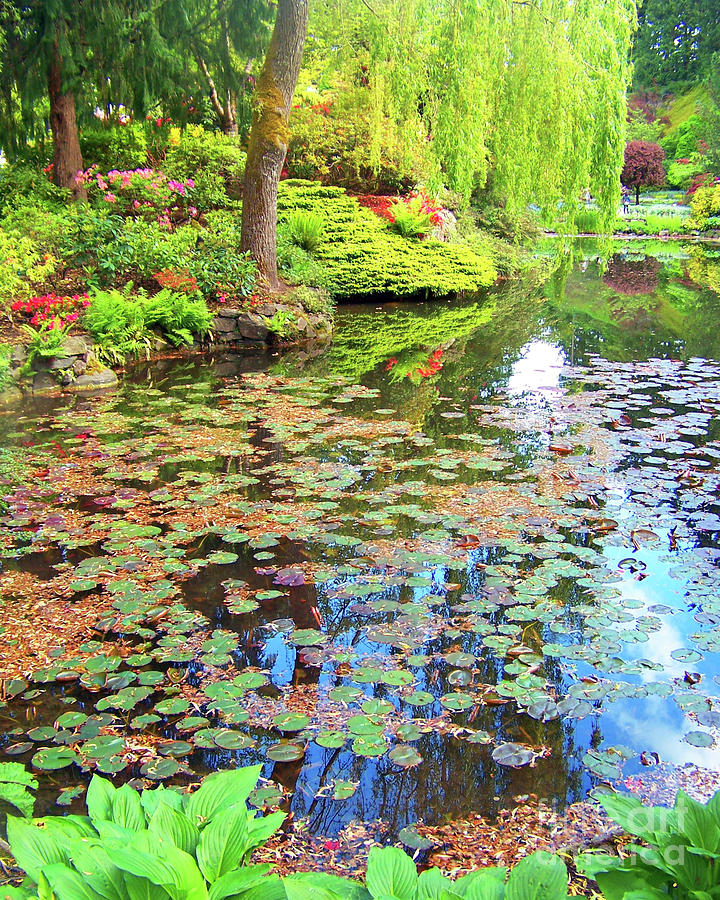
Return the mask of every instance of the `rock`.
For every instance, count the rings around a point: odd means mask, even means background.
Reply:
[[[57,388],[57,383],[48,372],[44,371],[36,374],[33,379],[33,391],[38,392],[45,391]]]
[[[305,332],[308,328],[308,323],[305,318],[301,316],[296,321],[294,325],[295,329],[299,332]]]
[[[48,366],[51,370],[62,370],[71,368],[75,362],[75,358],[67,357],[53,357],[49,359]]]
[[[260,315],[270,317],[270,318],[274,315],[277,310],[277,305],[270,303],[264,303],[264,304],[256,308],[256,312]]]
[[[155,336],[153,340],[153,349],[157,352],[162,352],[168,349],[170,346],[169,342],[163,338],[159,336]]]
[[[67,357],[76,356],[86,356],[88,348],[84,338],[74,336],[66,338],[63,344],[63,352]]]
[[[74,380],[70,386],[71,390],[90,390],[108,388],[116,386],[118,382],[117,375],[110,369],[104,369],[99,372],[88,374],[83,374]]]
[[[221,317],[232,318],[237,318],[243,314],[243,310],[239,308],[227,307],[220,307],[217,311],[217,315]]]
[[[86,359],[77,359],[73,364],[72,369],[75,376],[81,375],[86,369],[88,364]]]
[[[239,333],[232,331],[234,332],[222,332],[216,333],[214,339],[216,343],[230,343],[237,340],[239,337]]]
[[[23,399],[23,392],[17,387],[13,385],[6,385],[0,392],[0,406],[12,404],[17,402]]]
[[[213,331],[223,333],[231,332],[235,330],[237,321],[235,318],[230,318],[220,315],[216,315],[214,318],[211,326]]]
[[[238,320],[238,328],[243,338],[249,341],[266,342],[269,335],[269,330],[262,320],[258,319],[246,314]]]
[[[20,365],[26,361],[27,357],[27,350],[23,345],[13,347],[10,358],[11,363]]]
[[[62,372],[60,381],[61,385],[66,386],[70,385],[74,380],[74,375],[71,369],[67,369]]]

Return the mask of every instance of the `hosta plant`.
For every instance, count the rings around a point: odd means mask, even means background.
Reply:
[[[596,880],[607,900],[662,900],[669,897],[679,900],[709,900],[720,896],[720,790],[704,805],[679,790],[673,808],[644,806],[637,797],[626,794],[609,794],[601,797],[600,802],[610,817],[629,833],[641,839],[645,845],[630,845],[624,858],[600,852],[587,852],[577,859],[578,869]]]
[[[540,850],[521,860],[509,873],[505,867],[487,867],[471,873],[455,881],[443,875],[437,867],[418,874],[415,863],[408,855],[398,848],[372,848],[369,857],[365,884],[323,873],[305,873],[287,877],[282,881],[287,900],[405,900],[564,900],[567,896],[567,869],[559,857]]]
[[[256,784],[261,766],[253,766],[209,775],[195,793],[183,794],[161,787],[137,792],[128,785],[116,789],[110,781],[94,775],[87,792],[88,815],[53,816],[31,820],[8,816],[8,841],[18,865],[28,874],[20,888],[3,888],[2,897],[77,900],[237,900],[271,879],[265,878],[271,866],[245,864],[250,852],[277,830],[285,816],[279,811],[263,817],[247,807],[246,800]]]

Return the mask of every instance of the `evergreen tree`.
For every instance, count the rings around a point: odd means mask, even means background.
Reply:
[[[21,2],[5,1],[0,7],[0,27],[5,45],[0,80],[3,108],[0,120],[0,139],[5,150],[11,156],[29,140],[42,141],[48,130],[52,133],[53,151],[53,179],[57,185],[68,188],[78,197],[84,192],[75,183],[75,178],[82,165],[77,126],[76,96],[86,63],[86,38],[93,25],[93,17],[97,10],[92,0],[28,0]]]
[[[635,84],[647,88],[654,82],[662,87],[673,84],[700,81],[707,77],[713,53],[720,50],[720,3],[716,0],[644,0],[639,11],[639,27],[634,46]]]

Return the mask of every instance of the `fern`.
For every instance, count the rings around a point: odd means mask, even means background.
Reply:
[[[323,239],[324,222],[321,216],[309,211],[297,210],[289,217],[288,224],[289,233],[292,242],[307,252],[310,253],[317,249]]]

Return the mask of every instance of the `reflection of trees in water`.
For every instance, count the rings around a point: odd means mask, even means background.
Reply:
[[[605,273],[602,278],[603,282],[617,292],[624,295],[631,296],[654,293],[658,287],[660,271],[662,267],[661,261],[653,257],[645,257],[641,259],[629,259],[621,254],[615,254],[609,261]]]

